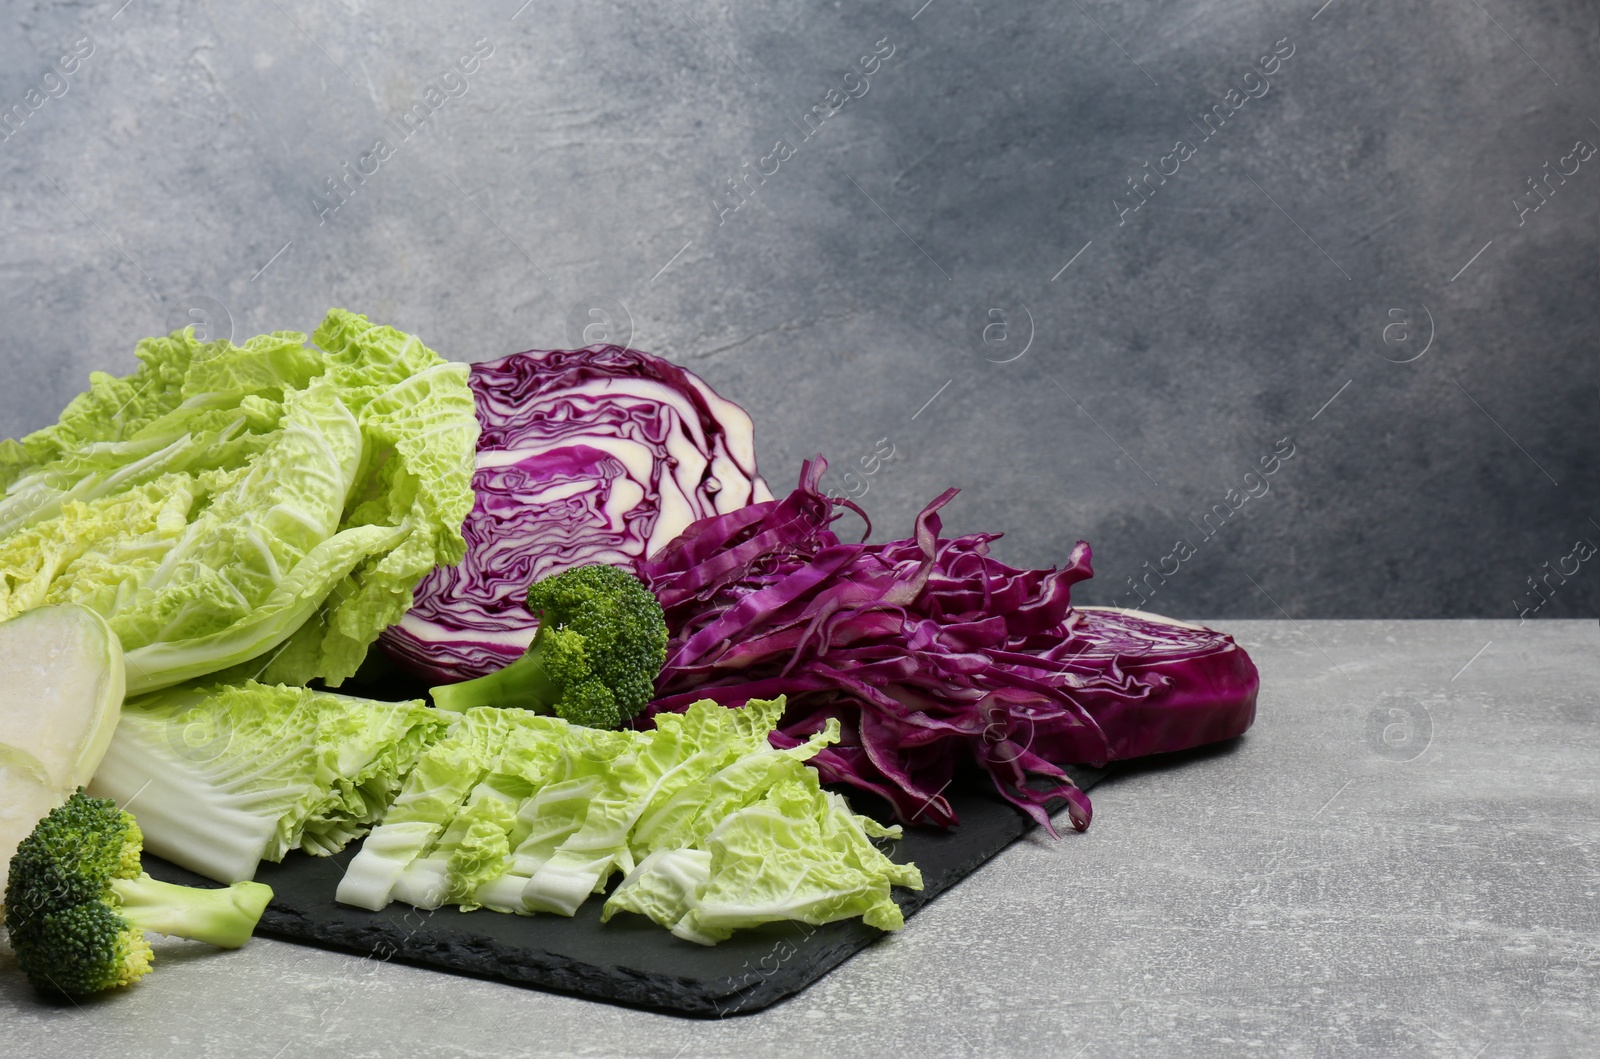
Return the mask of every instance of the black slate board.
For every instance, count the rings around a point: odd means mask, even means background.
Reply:
[[[572,919],[553,915],[521,916],[486,911],[420,910],[397,902],[378,914],[335,903],[334,893],[355,845],[334,858],[314,858],[295,851],[281,864],[263,864],[256,877],[276,892],[257,933],[364,955],[488,977],[512,983],[684,1015],[715,1018],[757,1012],[802,989],[883,935],[855,919],[815,928],[790,922],[742,932],[712,948],[680,940],[642,917],[624,914],[603,925],[599,920],[603,898],[591,898]],[[975,870],[1035,825],[984,785],[981,776],[958,779],[946,793],[962,822],[956,829],[912,828],[888,851],[896,861],[914,861],[923,874],[923,891],[894,891],[907,918]],[[156,878],[192,885],[216,885],[154,856],[144,857],[146,869]],[[1074,766],[1067,770],[1085,790],[1103,777],[1106,771]],[[858,811],[872,811],[866,798],[851,796]]]

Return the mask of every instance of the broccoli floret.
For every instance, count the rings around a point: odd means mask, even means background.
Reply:
[[[459,712],[477,706],[517,707],[558,716],[576,724],[600,728],[616,728],[639,713],[649,701],[666,656],[667,631],[661,604],[644,584],[625,571],[601,563],[577,567],[534,583],[527,593],[527,607],[540,616],[540,626],[525,655],[507,667],[477,679],[431,689],[436,707]]]
[[[89,797],[81,788],[63,805],[50,812],[20,844],[11,862],[6,892],[5,923],[21,968],[40,992],[79,995],[132,984],[150,971],[153,954],[143,932],[149,931],[208,942],[224,948],[237,948],[248,940],[273,893],[264,883],[240,882],[221,889],[198,889],[157,881],[141,870],[142,835],[132,815],[119,809],[113,800]]]

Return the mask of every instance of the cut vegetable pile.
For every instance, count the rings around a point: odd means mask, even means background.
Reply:
[[[837,725],[790,749],[775,749],[767,741],[785,707],[781,698],[729,709],[708,701],[693,705],[682,715],[664,715],[652,731],[605,731],[519,710],[474,707],[420,761],[388,815],[348,866],[338,891],[339,901],[378,911],[395,898],[424,909],[452,905],[526,914],[543,912],[571,916],[590,895],[604,892],[615,873],[626,876],[605,904],[604,919],[621,910],[643,914],[688,940],[710,945],[738,929],[787,918],[817,924],[858,916],[883,929],[898,929],[902,920],[889,886],[922,887],[915,866],[894,863],[869,841],[901,833],[851,812],[841,797],[821,789],[816,772],[803,764],[837,737]]]
[[[139,343],[140,370],[122,380],[98,373],[55,425],[0,447],[0,676],[13,695],[0,710],[0,869],[11,867],[6,924],[25,970],[42,990],[77,994],[133,983],[150,969],[146,930],[243,945],[271,894],[252,880],[261,861],[336,854],[360,840],[336,893],[343,904],[569,916],[597,896],[603,923],[629,912],[702,946],[769,922],[903,924],[894,888],[921,889],[921,872],[881,844],[903,833],[853,810],[838,786],[881,795],[905,826],[955,826],[946,791],[968,765],[1044,828],[1059,807],[1081,831],[1092,810],[1063,767],[1179,750],[1237,736],[1253,723],[1258,674],[1229,636],[1155,615],[1071,605],[1071,585],[1091,576],[1089,545],[1079,541],[1062,569],[1017,570],[988,555],[995,533],[940,537],[944,492],[923,509],[906,539],[847,544],[832,530],[842,503],[819,492],[822,459],[803,464],[796,490],[775,500],[756,469],[751,418],[692,374],[653,355],[612,346],[523,353],[468,368],[442,360],[416,338],[336,308],[311,337],[280,331],[242,344],[197,342],[190,330]],[[335,693],[379,641],[392,660],[435,685],[432,699],[391,702]],[[157,883],[138,869],[141,848],[233,887],[199,892]]]

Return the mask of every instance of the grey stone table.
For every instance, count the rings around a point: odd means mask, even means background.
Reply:
[[[161,943],[157,971],[134,991],[77,1006],[40,1004],[0,948],[0,1055],[344,1056],[554,1054],[728,1055],[1047,1054],[1066,1057],[1408,1054],[1470,1058],[1600,1055],[1596,986],[1600,973],[1600,633],[1592,622],[1253,622],[1228,623],[1259,663],[1263,679],[1258,726],[1235,747],[1172,767],[1127,770],[1095,790],[1096,822],[1084,835],[1026,838],[890,936],[796,997],[763,1013],[716,1022],[691,1021],[260,939],[232,954]]]

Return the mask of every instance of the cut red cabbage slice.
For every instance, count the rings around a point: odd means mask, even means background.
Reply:
[[[536,580],[582,564],[603,563],[626,567],[658,550],[701,518],[726,514],[773,497],[756,468],[751,417],[692,373],[648,353],[616,346],[595,346],[578,350],[529,351],[472,366],[469,380],[481,429],[474,480],[475,505],[465,524],[466,556],[458,566],[437,568],[418,584],[412,609],[379,638],[387,654],[405,668],[438,684],[463,680],[498,670],[523,654],[538,623],[523,605],[527,589]]]
[[[1076,654],[1071,662],[1080,667],[1116,667],[1140,680],[1151,680],[1151,693],[1140,698],[1121,698],[1086,690],[1080,697],[1108,739],[1107,760],[1119,760],[1188,749],[1234,737],[1248,729],[1255,719],[1258,674],[1248,654],[1231,637],[1216,630],[1141,611],[1089,606],[1075,608],[1082,619],[1058,651]]]

